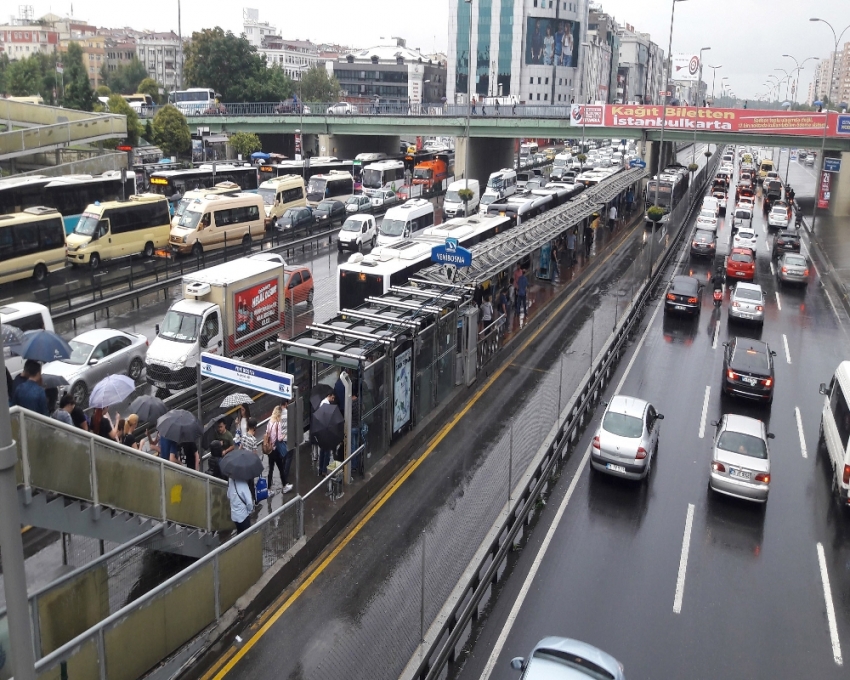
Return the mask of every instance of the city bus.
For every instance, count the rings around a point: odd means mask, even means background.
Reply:
[[[181,91],[174,91],[168,94],[168,102],[176,107],[184,116],[197,115],[201,115],[209,109],[216,107],[216,99],[219,97],[214,90],[207,88],[191,88]]]
[[[363,167],[379,161],[387,160],[388,156],[386,153],[379,152],[375,153],[361,153],[356,155],[352,163],[352,167],[351,171],[355,184],[355,188],[359,191],[362,187],[362,175]]]
[[[249,164],[218,163],[214,164],[205,164],[193,169],[169,170],[158,171],[151,174],[149,180],[149,191],[170,198],[176,194],[183,194],[187,191],[208,188],[222,182],[231,182],[239,186],[242,191],[257,192],[259,184],[257,167]]]
[[[136,193],[135,173],[125,173],[125,178],[122,186],[121,171],[110,171],[99,175],[70,175],[55,177],[36,175],[0,179],[0,215],[20,212],[28,208],[42,206],[56,209],[62,215],[66,232],[71,234],[87,204],[128,198]]]
[[[65,230],[61,214],[54,208],[42,206],[29,207],[18,213],[0,215],[0,284],[32,276],[38,282],[44,281],[49,273],[65,267]]]
[[[391,286],[403,285],[418,272],[432,264],[431,253],[434,246],[444,244],[447,238],[457,238],[460,246],[467,248],[491,238],[513,226],[509,217],[500,216],[476,216],[454,218],[438,226],[429,227],[416,236],[390,246],[378,246],[365,256],[359,253],[353,254],[346,263],[338,265],[337,301],[339,310],[356,308],[364,303],[368,297],[377,297],[388,292]]]
[[[259,166],[259,178],[261,183],[273,178],[286,175],[301,175],[307,181],[311,177],[318,174],[328,174],[333,171],[352,172],[354,164],[351,160],[340,160],[335,157],[317,157],[311,158],[307,161],[287,160],[274,164],[264,163]]]
[[[332,171],[327,174],[314,175],[309,180],[306,191],[307,206],[314,207],[324,199],[335,199],[343,202],[354,193],[353,179],[350,173],[346,171]]]
[[[403,160],[384,160],[364,166],[362,174],[362,189],[363,193],[371,197],[384,188],[393,188],[394,190],[404,184],[405,172],[405,165]]]

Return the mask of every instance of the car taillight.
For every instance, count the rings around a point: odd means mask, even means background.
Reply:
[[[808,276],[809,274],[809,270],[807,269],[805,269],[803,273],[804,276]]]
[[[675,301],[676,297],[673,293],[669,293],[665,296],[668,300]]]
[[[846,465],[844,466],[843,477],[843,483],[846,484],[850,484],[850,465]]]
[[[726,472],[726,468],[725,467],[722,463],[718,462],[714,461],[716,462],[712,462],[712,470],[716,472]]]
[[[645,459],[647,455],[647,451],[642,447],[639,447],[637,451],[636,458],[637,459]]]
[[[763,381],[764,386],[769,387],[773,386],[772,385],[772,380],[773,379],[769,378],[764,380]]]
[[[691,304],[695,304],[698,302],[698,298],[696,297],[689,297],[688,299],[688,303]]]
[[[601,448],[600,443],[600,439],[598,435],[593,437],[592,444],[593,448],[598,450]]]
[[[756,306],[756,311],[763,311],[763,306],[759,305]]]
[[[769,485],[770,479],[770,473],[758,473],[755,477],[755,481],[761,482]]]
[[[728,370],[727,373],[727,377],[732,380],[736,379],[738,377],[736,373],[732,370]]]
[[[699,246],[699,242],[695,240],[695,241],[692,242],[692,245],[695,246]]]

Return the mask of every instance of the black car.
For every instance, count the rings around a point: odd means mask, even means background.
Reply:
[[[277,220],[276,226],[279,231],[290,233],[297,231],[306,231],[317,223],[312,210],[306,207],[288,209]]]
[[[674,276],[665,298],[665,313],[672,312],[690,314],[696,316],[700,313],[703,286],[696,278],[682,275]]]
[[[778,232],[774,239],[772,253],[773,257],[777,257],[786,252],[801,252],[801,244],[800,235],[798,230],[795,226],[791,226]]]
[[[783,191],[781,181],[777,179],[768,179],[763,182],[763,193],[770,201],[781,200]]]
[[[737,396],[772,403],[775,382],[773,358],[776,354],[766,343],[748,338],[736,337],[732,341],[724,343],[725,349],[723,371],[723,393],[730,396]]]
[[[341,201],[335,200],[322,200],[313,210],[314,215],[318,224],[333,224],[337,223],[341,224],[346,219],[346,210],[345,206]]]
[[[701,256],[714,258],[716,252],[717,240],[716,232],[710,230],[698,229],[695,232],[691,242],[690,251],[690,256]]]

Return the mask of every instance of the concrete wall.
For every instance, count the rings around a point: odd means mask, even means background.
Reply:
[[[646,156],[647,168],[651,176],[657,174],[659,167],[663,169],[665,167],[675,160],[676,154],[675,143],[669,142],[664,142],[663,147],[663,155],[660,165],[658,159],[661,142],[649,142],[647,146],[647,152]]]
[[[483,189],[490,174],[503,168],[513,168],[515,140],[498,138],[470,138],[469,143],[469,178],[478,179]],[[463,176],[467,151],[467,140],[463,138],[456,138],[455,175],[459,178]]]
[[[826,157],[841,157],[841,170],[837,175],[833,175],[832,182],[829,213],[836,217],[846,217],[850,216],[850,153],[827,152]]]
[[[335,156],[341,159],[352,159],[361,153],[377,153],[398,154],[400,150],[400,136],[360,135],[328,135],[322,134],[318,136],[318,148],[312,147],[308,142],[308,137],[317,137],[313,135],[305,135],[304,145],[306,150],[314,150],[313,155],[328,156]]]

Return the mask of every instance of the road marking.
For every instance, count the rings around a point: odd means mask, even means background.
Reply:
[[[831,590],[825,557],[824,549],[822,543],[817,542],[817,552],[819,565],[822,581],[830,636],[832,645],[834,661],[839,666],[843,665],[841,650]]]
[[[795,407],[795,413],[797,426],[799,435],[801,452],[804,459],[807,459],[807,449],[805,441],[803,428],[801,415],[799,407]]]
[[[783,339],[784,346],[786,357],[787,362],[789,365],[792,363],[790,353],[787,337],[785,334],[782,335]]]
[[[684,593],[685,580],[692,527],[695,505],[689,503],[686,518],[679,569],[677,579],[673,608],[673,612],[677,614],[681,613]]]
[[[774,265],[772,259],[769,263],[771,274],[771,275],[775,276],[775,270]]]
[[[31,525],[27,525],[22,528],[20,532],[22,535],[26,533],[32,529],[33,528]]]
[[[238,649],[230,648],[232,655],[228,657],[226,653],[203,675],[203,679],[213,678],[222,680],[271,628],[307,589],[315,581],[413,473],[429,456],[512,363],[508,362],[495,371],[459,412],[437,433],[423,453],[401,470],[396,479],[373,503],[364,513],[361,518],[334,548],[304,580],[293,593],[280,604],[276,603],[266,611],[265,620],[261,617],[262,624]],[[558,306],[525,341],[516,351],[515,357],[526,350],[548,326],[584,288],[577,288],[564,299]],[[589,272],[589,277],[597,273],[619,250],[613,249],[603,258],[590,265],[593,269]],[[628,234],[632,233],[640,227],[639,223]]]
[[[707,386],[705,392],[704,401],[701,416],[699,430],[699,438],[704,438],[705,428],[710,397],[711,386]]]
[[[780,295],[778,291],[776,291],[775,294],[778,310],[781,311],[782,309],[781,300]]]
[[[720,326],[719,320],[715,324],[715,328],[712,345],[712,349],[715,350],[717,349]]]

